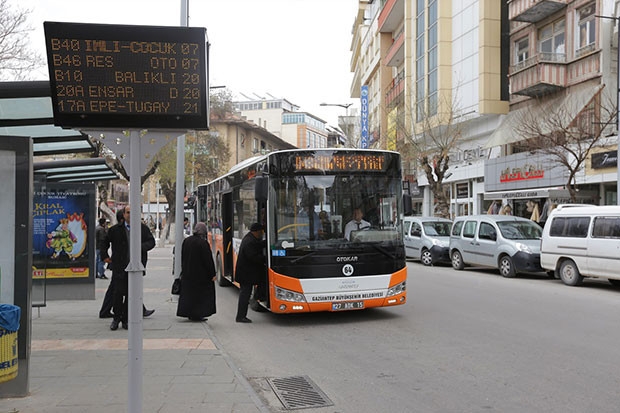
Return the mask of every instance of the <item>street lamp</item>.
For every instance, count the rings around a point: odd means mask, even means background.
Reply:
[[[346,111],[347,109],[347,116],[348,114],[348,108],[353,105],[353,103],[341,104],[325,103],[321,103],[320,106],[336,106],[345,108]]]

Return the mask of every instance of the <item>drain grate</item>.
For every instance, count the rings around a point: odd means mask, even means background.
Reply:
[[[290,410],[297,409],[321,407],[334,405],[331,401],[307,376],[292,376],[294,377],[274,378],[268,378],[267,380],[285,408]]]

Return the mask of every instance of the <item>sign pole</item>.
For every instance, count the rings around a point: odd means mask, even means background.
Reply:
[[[129,322],[128,339],[128,413],[142,413],[143,387],[142,367],[143,363],[142,357],[143,339],[142,311],[143,295],[143,275],[144,267],[141,261],[141,207],[140,196],[141,190],[140,151],[140,132],[133,129],[130,133],[130,186],[129,201],[132,212],[130,216],[130,261],[126,270],[128,274],[128,318]]]

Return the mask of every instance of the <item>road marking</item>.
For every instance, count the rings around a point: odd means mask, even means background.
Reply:
[[[58,339],[56,340],[32,340],[31,347],[33,352],[42,351],[75,350],[128,350],[128,339]],[[216,348],[211,339],[176,339],[143,339],[143,350],[215,350]]]

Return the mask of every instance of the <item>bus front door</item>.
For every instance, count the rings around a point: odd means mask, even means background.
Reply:
[[[233,236],[233,215],[232,192],[223,194],[222,201],[222,217],[224,257],[224,275],[232,281],[233,279],[233,248],[232,244]]]

